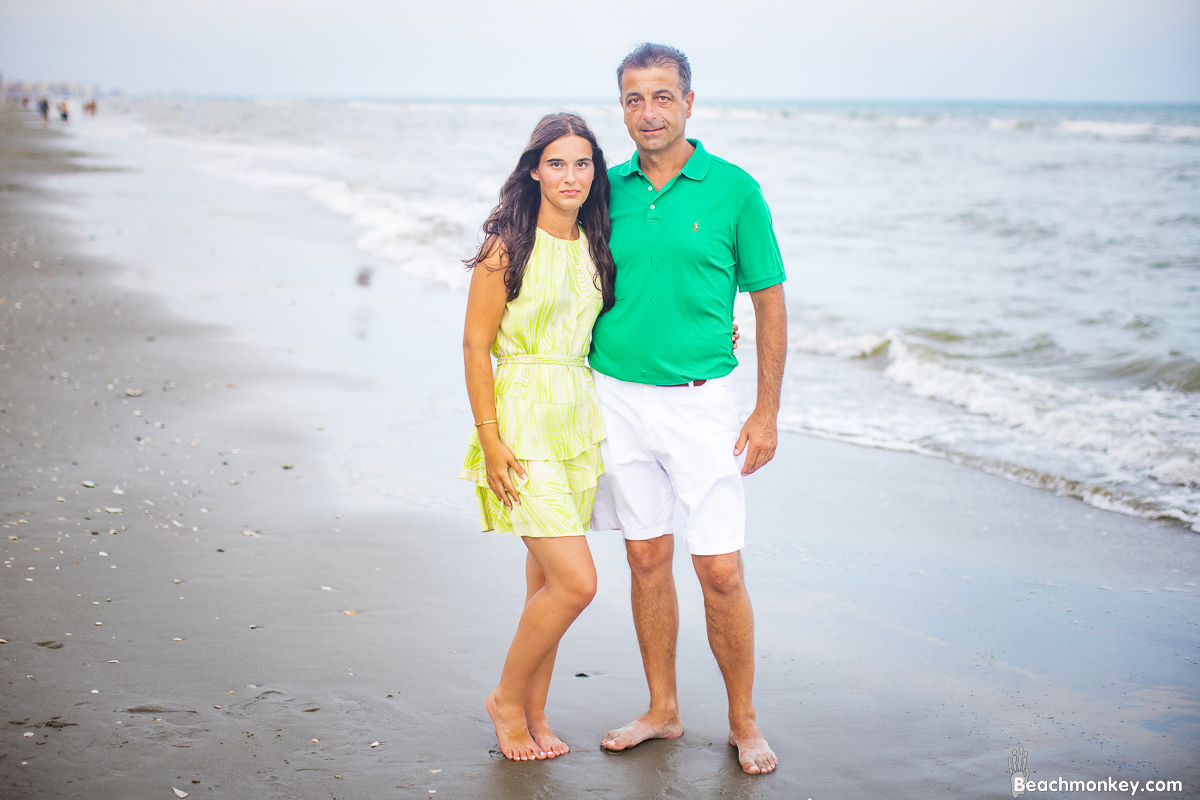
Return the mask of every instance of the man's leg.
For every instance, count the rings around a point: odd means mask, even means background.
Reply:
[[[634,620],[650,695],[650,706],[647,712],[624,727],[609,731],[602,742],[602,748],[615,751],[628,749],[648,739],[659,738],[679,738],[683,731],[678,709],[675,664],[675,655],[679,624],[677,599],[672,570],[674,535],[667,534],[648,540],[626,540],[627,556],[631,571],[631,595]]]
[[[645,433],[650,420],[645,419],[647,401],[657,388],[624,382],[593,372],[608,436],[600,445],[605,474],[600,477],[592,519],[592,530],[621,530],[626,539],[627,556],[631,571],[631,596],[634,620],[651,699],[649,711],[628,725],[608,732],[602,742],[602,748],[613,751],[625,750],[651,738],[676,738],[683,734],[678,712],[675,673],[675,652],[678,629],[678,607],[672,571],[674,537],[670,534],[676,501],[669,478],[655,455],[649,451]]]
[[[742,561],[739,550],[728,554],[691,557],[703,590],[709,641],[725,681],[729,705],[728,712],[730,726],[729,743],[738,748],[740,765],[747,774],[759,774],[773,771],[778,762],[757,725],[752,695],[754,674],[754,623],[752,606],[745,586]]]

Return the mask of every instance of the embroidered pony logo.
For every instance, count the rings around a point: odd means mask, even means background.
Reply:
[[[693,230],[694,232],[698,232],[699,228],[699,221],[695,222],[693,226]]]

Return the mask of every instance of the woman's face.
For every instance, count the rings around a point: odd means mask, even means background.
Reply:
[[[546,146],[537,167],[531,171],[531,176],[539,183],[543,203],[548,203],[558,209],[567,212],[577,212],[588,196],[594,177],[591,144],[585,139],[575,135],[569,135],[558,139]]]

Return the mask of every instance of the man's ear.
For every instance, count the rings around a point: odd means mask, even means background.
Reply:
[[[686,112],[685,118],[690,119],[692,111],[692,107],[694,99],[694,92],[690,92],[685,96]]]

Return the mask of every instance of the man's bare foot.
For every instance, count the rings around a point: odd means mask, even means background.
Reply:
[[[737,748],[739,762],[744,772],[751,775],[764,774],[774,771],[778,762],[775,754],[771,749],[755,723],[750,723],[743,727],[743,736],[736,736],[731,729],[728,739],[729,744]]]
[[[485,704],[488,713],[494,725],[500,749],[507,759],[517,761],[540,760],[547,758],[547,753],[533,740],[525,721],[522,705],[501,705],[496,701],[497,690],[493,690],[486,699]]]
[[[666,716],[648,711],[637,719],[623,727],[608,732],[602,741],[601,748],[611,751],[622,751],[633,747],[648,739],[672,739],[680,737],[683,732],[682,724],[677,714]]]
[[[540,748],[546,752],[548,758],[564,755],[570,752],[570,747],[558,738],[551,728],[545,717],[531,717],[527,713],[526,718],[529,732],[533,739]]]

